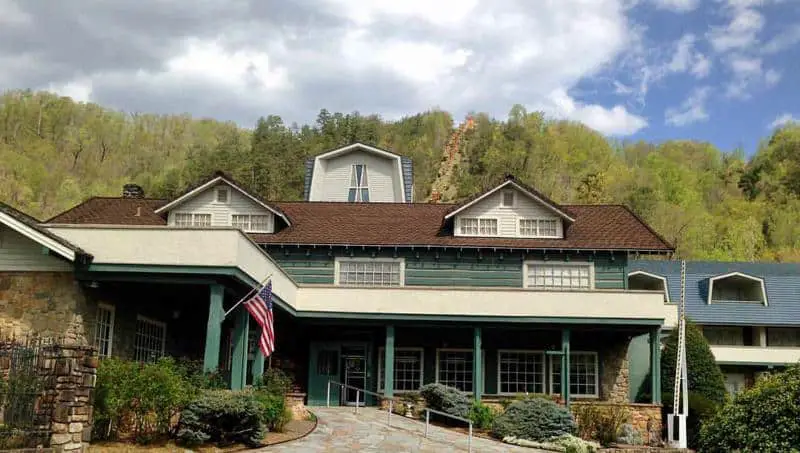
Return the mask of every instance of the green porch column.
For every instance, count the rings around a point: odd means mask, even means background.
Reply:
[[[562,330],[562,349],[561,372],[561,390],[562,398],[568,408],[570,404],[570,378],[569,374],[570,370],[570,330],[566,328]]]
[[[393,325],[386,325],[386,333],[384,353],[384,380],[383,384],[384,392],[384,396],[388,398],[393,398],[394,364],[395,340],[395,331]]]
[[[210,296],[204,356],[204,364],[203,368],[205,372],[212,372],[218,369],[219,365],[219,360],[221,340],[221,332],[224,313],[223,307],[224,289],[223,285],[215,284],[210,286]]]
[[[650,337],[650,360],[651,370],[652,404],[661,404],[662,400],[661,395],[661,373],[660,358],[661,354],[660,341],[660,327],[651,330],[649,337]]]
[[[234,330],[234,341],[231,376],[231,389],[236,390],[243,389],[246,385],[247,369],[248,347],[249,319],[249,313],[244,307],[241,307],[236,310],[236,315]]]
[[[475,400],[480,402],[483,385],[482,387],[482,353],[481,355],[482,347],[482,331],[480,327],[474,327],[473,368],[473,391]]]
[[[264,373],[265,358],[260,348],[261,347],[257,347],[255,354],[251,372],[252,374],[252,382],[255,384],[258,379],[262,378]]]

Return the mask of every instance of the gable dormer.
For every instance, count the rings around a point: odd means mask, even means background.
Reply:
[[[738,272],[733,272],[709,278],[708,289],[708,304],[730,302],[744,302],[760,304],[766,306],[768,305],[766,289],[764,279],[762,278]]]
[[[290,225],[289,219],[280,211],[244,189],[231,178],[223,173],[217,172],[210,178],[161,207],[155,210],[156,214],[167,215],[167,224],[176,227],[194,228],[213,227],[234,227],[248,233],[274,233],[280,224]]]
[[[306,164],[304,199],[308,201],[362,202],[411,202],[413,197],[413,181],[412,168],[410,159],[382,149],[360,143],[356,143],[330,151],[309,159]]]
[[[561,207],[534,189],[523,184],[508,174],[504,182],[458,206],[445,216],[445,220],[453,220],[454,236],[538,238],[545,239],[564,239],[566,227],[575,220]]]

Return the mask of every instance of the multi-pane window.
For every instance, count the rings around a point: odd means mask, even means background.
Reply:
[[[270,232],[270,216],[266,215],[232,215],[232,226],[246,232]]]
[[[350,260],[343,259],[338,261],[338,284],[343,285],[366,286],[403,286],[402,275],[403,262],[398,260],[356,259]]]
[[[152,362],[164,356],[166,337],[166,324],[162,322],[154,320],[141,316],[137,316],[136,332],[134,340],[134,359],[143,362]]]
[[[227,188],[218,188],[216,191],[216,201],[219,203],[228,203],[229,197],[229,189]]]
[[[598,358],[596,353],[592,352],[572,352],[570,355],[570,368],[569,372],[570,384],[570,394],[573,396],[598,396]],[[556,394],[561,394],[561,356],[553,356],[551,363],[551,371],[550,375],[551,385],[551,393]]]
[[[514,202],[515,194],[513,191],[505,191],[502,195],[502,206],[505,207],[512,207],[514,206]]]
[[[493,218],[459,218],[460,228],[460,234],[467,236],[497,236],[498,232],[498,220]]]
[[[541,352],[510,350],[500,350],[498,353],[498,379],[499,393],[544,393],[545,385],[545,355]]]
[[[348,201],[353,202],[369,202],[369,190],[366,164],[355,164],[351,166],[350,185],[348,195]]]
[[[800,329],[796,328],[777,328],[769,327],[767,330],[767,345],[770,346],[796,347],[800,346]]]
[[[99,304],[96,314],[95,333],[95,346],[100,357],[109,357],[112,352],[115,311],[114,307],[106,304]]]
[[[707,341],[710,345],[726,345],[739,346],[744,345],[744,330],[742,327],[730,326],[703,326],[702,329],[704,335]]]
[[[450,387],[454,387],[464,392],[473,392],[473,350],[463,350],[441,349],[437,351],[437,382]]]
[[[399,392],[410,391],[417,391],[422,386],[423,378],[423,348],[395,348],[394,355],[394,390]],[[385,358],[385,351],[382,347],[379,351],[378,385],[379,391],[384,391]]]
[[[544,263],[527,263],[527,278],[526,285],[528,288],[545,289],[563,289],[567,290],[576,289],[582,290],[591,289],[592,281],[592,266],[590,263],[582,264],[576,263],[566,264]]]
[[[519,219],[519,226],[520,236],[529,237],[540,237],[547,238],[558,237],[558,220],[554,219]]]
[[[175,213],[174,216],[175,222],[175,226],[180,227],[203,227],[211,225],[211,214],[195,213]]]

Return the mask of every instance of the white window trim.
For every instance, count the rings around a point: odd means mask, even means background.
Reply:
[[[643,271],[634,271],[627,274],[628,281],[628,285],[629,283],[630,277],[637,276],[645,276],[653,279],[662,281],[664,289],[665,303],[670,303],[670,297],[667,278],[663,276]]]
[[[216,204],[220,204],[225,205],[230,204],[231,198],[231,192],[230,187],[223,187],[219,186],[215,188],[214,193],[214,203]],[[226,201],[219,201],[219,193],[220,191],[224,191],[227,193],[226,197]]]
[[[530,238],[555,239],[561,239],[563,235],[563,227],[561,223],[561,219],[557,218],[539,217],[519,217],[516,222],[517,226],[517,237]],[[556,234],[552,236],[538,235],[538,220],[551,220],[556,221]],[[537,220],[537,235],[523,235],[522,233],[521,222],[524,220]]]
[[[172,219],[172,226],[178,227],[177,216],[180,215],[190,215],[192,225],[188,226],[180,226],[180,228],[207,228],[204,226],[195,226],[195,216],[201,215],[206,216],[206,215],[210,216],[210,222],[208,226],[212,226],[213,222],[213,214],[206,212],[173,212],[171,217]]]
[[[110,324],[109,329],[109,341],[107,355],[102,357],[111,357],[113,353],[113,343],[114,335],[115,319],[116,315],[115,310],[116,307],[113,305],[105,303],[98,303],[98,309],[102,308],[107,310],[111,312]],[[97,322],[96,320],[95,333],[95,345],[96,347],[98,342],[97,333]]]
[[[381,262],[400,263],[399,287],[405,286],[405,258],[378,257],[374,258],[366,257],[335,257],[334,276],[334,285],[340,285],[340,264],[343,262]],[[351,287],[382,288],[387,288],[386,286],[364,285],[363,286],[357,285],[345,285]]]
[[[356,195],[354,203],[358,203],[365,202],[362,200],[358,200],[362,197],[360,191],[366,189],[370,199],[369,203],[372,200],[370,190],[370,177],[365,163],[357,162],[350,165],[350,170],[348,190],[348,203],[349,201],[349,190],[356,190]],[[362,179],[366,174],[367,180],[367,184],[363,186],[357,185],[361,182],[356,180],[357,184],[356,186],[352,186],[352,178],[357,175],[356,170],[357,165],[362,166]]]
[[[455,236],[472,237],[500,237],[501,235],[500,230],[501,222],[499,217],[473,216],[458,216],[457,219],[455,231]],[[495,220],[497,223],[497,234],[492,236],[487,236],[480,233],[480,219],[487,220]],[[478,234],[465,234],[461,232],[461,222],[465,219],[478,219]]]
[[[501,374],[501,366],[500,357],[501,353],[532,353],[539,354],[543,360],[543,379],[542,383],[543,387],[543,392],[546,392],[548,373],[549,368],[546,354],[541,350],[513,349],[497,349],[497,395],[515,395],[519,392],[501,392],[500,390],[502,387],[500,378]]]
[[[730,302],[749,303],[757,303],[768,307],[768,301],[765,286],[764,278],[757,277],[739,272],[732,272],[725,274],[716,276],[709,279],[707,304],[711,304],[715,302],[712,298],[714,284],[717,280],[721,280],[732,277],[739,277],[751,280],[759,283],[763,301],[732,301]],[[728,301],[718,300],[717,303],[724,303]]]
[[[591,291],[595,290],[595,269],[594,262],[588,261],[552,261],[531,260],[523,262],[523,288],[529,288],[528,283],[528,266],[532,264],[535,265],[548,265],[571,266],[589,266],[589,288],[585,290],[581,289],[565,288],[567,289],[545,288],[546,289],[533,288],[534,290],[549,291]]]
[[[439,383],[440,357],[440,352],[473,352],[473,365],[474,363],[474,349],[468,348],[436,348],[435,365],[435,383]],[[485,362],[485,349],[481,349],[481,356],[482,354],[481,363],[482,364],[481,371],[481,387],[482,385],[481,393],[485,393],[485,369],[486,371]],[[475,379],[473,373],[473,389],[474,387]],[[475,392],[465,392],[468,394],[472,394]]]
[[[232,213],[230,216],[230,225],[234,226],[233,220],[235,216],[248,216],[249,220],[248,221],[249,228],[241,230],[246,233],[270,233],[274,232],[274,215],[270,214],[244,214]],[[265,216],[268,218],[267,223],[266,230],[256,230],[252,229],[252,216]]]
[[[595,357],[594,363],[595,367],[594,373],[595,377],[594,381],[595,392],[592,394],[576,394],[570,393],[570,397],[587,398],[599,398],[599,359],[597,351],[570,351],[570,354],[589,354]],[[554,360],[551,359],[548,364],[548,370],[549,388],[550,394],[557,395],[561,395],[561,393],[556,394],[552,391],[553,385],[553,367]],[[571,385],[568,381],[566,385]]]
[[[137,321],[141,321],[155,325],[160,326],[163,330],[163,335],[161,341],[161,357],[165,357],[165,350],[167,334],[167,325],[165,322],[161,321],[141,315],[137,314]],[[134,344],[134,356],[136,348]]]
[[[504,190],[499,193],[501,193],[500,202],[500,206],[498,206],[502,209],[512,209],[516,207],[517,205],[517,192],[513,190]],[[504,205],[505,195],[508,193],[512,194],[512,203],[510,206]]]
[[[403,351],[418,351],[420,354],[420,386],[424,386],[424,370],[425,366],[424,355],[424,348],[420,347],[395,347],[394,352]],[[384,379],[378,379],[378,392],[384,392]],[[420,389],[414,390],[401,390],[393,389],[394,393],[412,393],[417,391]],[[385,347],[379,347],[378,356],[380,358],[382,353],[385,354]],[[378,377],[380,378],[384,377],[380,374],[381,365],[379,362],[378,367]]]

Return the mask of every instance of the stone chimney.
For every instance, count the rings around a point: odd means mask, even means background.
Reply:
[[[440,194],[439,192],[434,190],[431,194],[431,198],[430,198],[432,203],[438,203],[440,200]]]
[[[144,192],[141,186],[134,184],[126,184],[123,186],[122,197],[125,198],[144,198]]]

